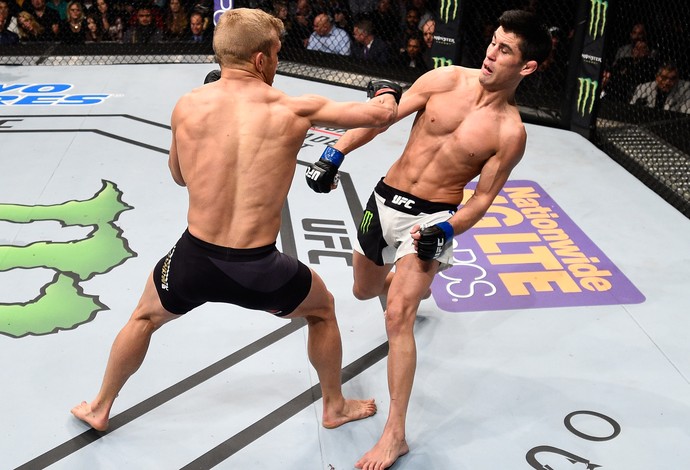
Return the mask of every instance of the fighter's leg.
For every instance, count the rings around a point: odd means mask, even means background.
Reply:
[[[389,467],[401,456],[409,451],[405,436],[405,421],[416,368],[416,345],[414,335],[414,325],[419,303],[428,290],[440,264],[436,261],[422,261],[414,254],[409,254],[397,261],[395,274],[390,285],[385,320],[386,330],[389,342],[388,362],[387,366],[390,401],[389,415],[381,437],[374,447],[357,462],[356,467],[365,470]]]
[[[342,346],[340,333],[335,314],[333,297],[318,274],[311,270],[312,276],[312,285],[308,295],[298,308],[285,318],[305,317],[308,325],[308,356],[318,375],[322,389],[323,401],[323,416],[322,423],[325,428],[332,428],[337,427],[347,422],[368,417],[376,413],[376,406],[373,399],[365,400],[350,400],[343,397],[341,388]]]
[[[151,276],[149,276],[138,304],[129,320],[116,337],[113,343],[100,390],[94,400],[90,402],[84,402],[74,407],[71,411],[74,416],[84,421],[96,430],[102,431],[107,429],[109,421],[110,412],[115,399],[129,377],[136,372],[144,360],[152,333],[167,322],[179,317],[165,310],[161,304]]]
[[[360,300],[367,300],[381,295],[386,296],[394,273],[391,272],[393,265],[387,265],[379,266],[364,255],[355,250],[353,253],[353,275],[354,279],[353,286],[353,293],[356,298]]]

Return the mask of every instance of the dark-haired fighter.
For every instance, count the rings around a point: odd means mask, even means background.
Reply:
[[[286,319],[304,317],[308,326],[308,356],[319,377],[323,399],[322,425],[329,428],[376,413],[374,400],[346,400],[341,393],[341,338],[335,315],[333,298],[318,275],[296,259],[279,252],[275,244],[281,223],[281,212],[295,171],[297,156],[307,132],[314,125],[342,127],[385,126],[395,121],[399,96],[386,85],[373,84],[375,97],[366,103],[338,103],[316,95],[291,97],[272,87],[276,71],[283,27],[280,20],[260,10],[239,8],[224,12],[215,30],[214,49],[221,68],[220,78],[190,92],[177,102],[172,115],[172,142],[169,154],[169,167],[174,181],[187,189],[189,195],[188,228],[178,242],[158,264],[148,279],[142,296],[130,319],[114,340],[100,391],[92,402],[83,402],[72,409],[74,415],[99,431],[107,429],[112,405],[124,384],[143,362],[153,331],[208,301],[230,303],[254,310],[264,310]]]
[[[413,329],[419,303],[428,293],[434,274],[453,263],[452,238],[466,231],[482,218],[522,157],[526,143],[526,133],[513,95],[523,78],[534,72],[550,52],[551,40],[548,31],[530,12],[512,10],[501,15],[481,69],[470,69],[454,66],[438,68],[423,75],[404,93],[399,105],[398,119],[417,113],[404,151],[375,189],[368,203],[358,230],[358,243],[353,258],[354,281],[353,292],[358,299],[368,299],[382,295],[387,297],[385,324],[389,341],[388,368],[390,411],[381,439],[356,464],[357,469],[372,470],[387,468],[408,451],[405,422],[416,366],[416,348]],[[357,129],[346,132],[318,164],[322,167],[332,165],[319,181],[307,179],[310,186],[320,192],[327,192],[331,185],[328,175],[334,174],[345,155],[373,139],[381,129]],[[463,206],[457,209],[463,198],[465,185],[479,175],[475,191]]]

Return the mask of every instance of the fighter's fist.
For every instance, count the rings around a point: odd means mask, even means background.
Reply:
[[[420,236],[417,240],[417,253],[419,258],[423,260],[432,260],[438,258],[442,252],[445,244],[453,239],[454,232],[453,228],[449,222],[442,222],[431,226],[420,229]]]
[[[328,193],[337,186],[338,176],[338,170],[344,159],[344,154],[338,150],[332,147],[327,147],[319,160],[308,167],[305,175],[308,186],[317,193]]]
[[[373,80],[368,83],[367,90],[367,96],[369,99],[385,94],[390,94],[394,96],[396,103],[399,103],[402,93],[402,87],[398,84],[394,82],[387,80]]]

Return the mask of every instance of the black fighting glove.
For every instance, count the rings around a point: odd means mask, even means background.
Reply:
[[[396,103],[399,103],[402,93],[403,93],[402,88],[400,85],[394,82],[386,80],[373,80],[368,83],[367,90],[367,96],[369,99],[385,94],[391,94],[394,96]]]
[[[205,78],[204,83],[205,84],[216,81],[221,78],[221,71],[219,70],[213,70],[207,74]]]
[[[338,150],[332,147],[327,147],[323,152],[321,158],[307,168],[305,176],[308,186],[317,193],[329,193],[333,188],[337,186],[338,176],[338,170],[344,159],[344,154]]]
[[[445,221],[420,230],[421,237],[417,241],[417,254],[420,259],[428,261],[438,258],[443,250],[444,246],[453,239],[454,233],[453,228],[449,222]]]

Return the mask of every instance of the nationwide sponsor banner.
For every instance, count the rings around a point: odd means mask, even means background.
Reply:
[[[530,181],[509,181],[496,199],[483,219],[472,228],[454,239],[454,266],[438,274],[432,284],[433,297],[439,307],[447,312],[458,312],[642,303],[644,296],[537,183]],[[466,198],[470,197],[476,185],[472,184],[467,186]]]

